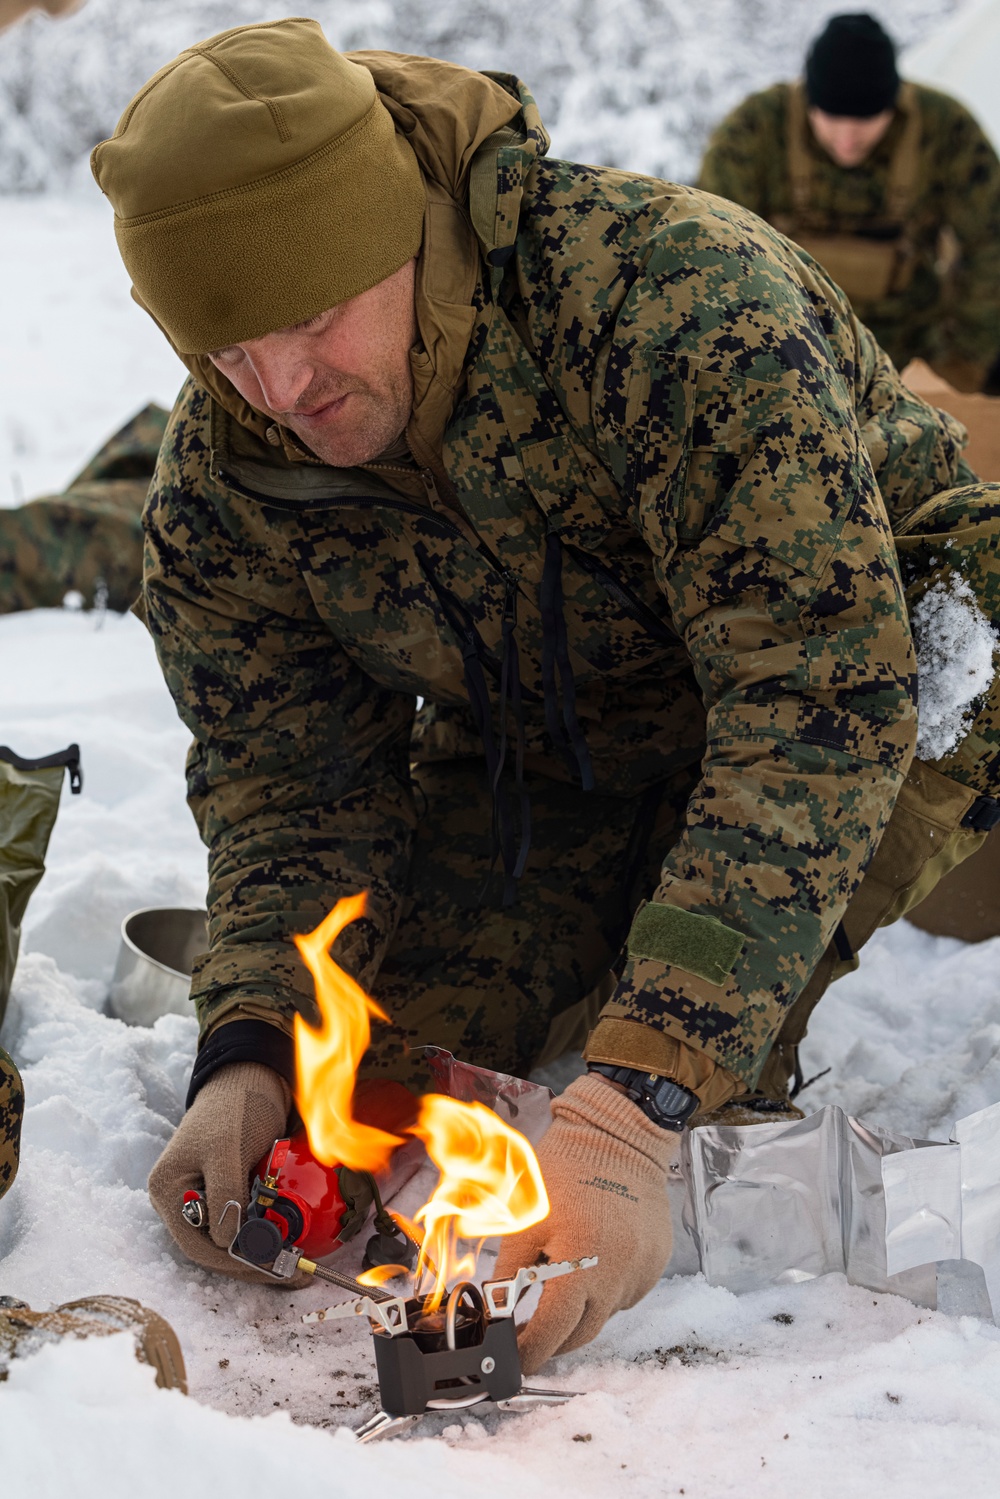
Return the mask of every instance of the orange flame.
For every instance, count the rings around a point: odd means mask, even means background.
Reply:
[[[440,1303],[449,1279],[467,1278],[475,1273],[475,1254],[458,1255],[457,1239],[479,1240],[518,1232],[544,1219],[549,1211],[549,1201],[535,1153],[527,1140],[482,1103],[464,1103],[446,1096],[432,1094],[423,1098],[418,1122],[409,1131],[422,1139],[441,1175],[431,1199],[415,1214],[426,1230],[417,1267],[417,1277],[436,1263],[435,1282],[427,1310],[434,1310]]]
[[[373,1266],[369,1269],[360,1273],[355,1277],[361,1285],[379,1287],[392,1280],[409,1274],[407,1267],[401,1264],[390,1264],[386,1265]]]
[[[428,1274],[435,1279],[427,1310],[437,1309],[451,1279],[469,1277],[475,1273],[475,1253],[459,1254],[457,1239],[478,1240],[521,1231],[548,1216],[549,1202],[537,1159],[528,1141],[485,1106],[431,1093],[421,1100],[418,1120],[405,1131],[421,1139],[440,1174],[435,1191],[410,1224],[398,1214],[392,1214],[420,1246],[416,1282]],[[321,1024],[317,1030],[295,1016],[295,1040],[298,1085],[295,1097],[313,1152],[325,1164],[343,1164],[354,1170],[380,1171],[401,1138],[354,1119],[353,1105],[356,1071],[370,1041],[370,1015],[386,1020],[384,1012],[332,959],[327,951],[339,932],[365,910],[365,894],[340,900],[317,930],[294,940],[315,981]]]
[[[341,1164],[355,1170],[379,1171],[386,1165],[393,1150],[401,1141],[399,1137],[355,1120],[352,1109],[356,1070],[370,1042],[370,1015],[386,1020],[384,1012],[330,956],[328,949],[345,926],[365,912],[365,893],[340,900],[319,927],[306,936],[295,935],[295,944],[313,977],[321,1022],[318,1029],[309,1025],[296,1013],[294,1024],[297,1087],[295,1098],[313,1152],[324,1165]]]

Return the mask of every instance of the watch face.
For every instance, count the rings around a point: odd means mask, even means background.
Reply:
[[[685,1088],[667,1079],[662,1079],[646,1093],[647,1111],[652,1117],[660,1122],[674,1124],[681,1127],[697,1108],[698,1098]]]
[[[679,1085],[666,1081],[656,1089],[654,1096],[657,1104],[665,1113],[671,1114],[681,1112],[687,1107],[691,1100],[692,1096],[690,1092]]]

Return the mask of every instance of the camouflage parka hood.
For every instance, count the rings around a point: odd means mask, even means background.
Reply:
[[[408,435],[414,452],[431,468],[454,403],[473,323],[476,285],[481,277],[499,277],[516,239],[523,184],[537,158],[545,155],[550,141],[530,92],[514,75],[474,72],[443,61],[388,52],[363,51],[346,54],[371,72],[381,99],[417,156],[428,189],[422,248],[418,262],[416,310],[420,342],[410,356],[414,383],[414,410]],[[181,356],[198,382],[244,427],[266,441],[272,421],[247,403],[207,356]],[[285,456],[292,462],[309,462],[310,456],[291,432],[279,428]]]

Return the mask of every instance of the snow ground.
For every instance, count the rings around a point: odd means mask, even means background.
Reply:
[[[301,1327],[300,1312],[338,1299],[334,1291],[258,1291],[213,1278],[179,1259],[146,1199],[145,1176],[179,1118],[196,1036],[193,1018],[167,1017],[148,1030],[130,1028],[101,1013],[122,914],[137,905],[202,901],[203,856],[182,798],[184,738],[138,622],[53,611],[0,619],[0,740],[29,755],[81,742],[86,780],[82,797],[65,795],[45,877],[30,906],[23,954],[1,1039],[22,1066],[28,1096],[22,1174],[0,1206],[0,1289],[40,1307],[99,1291],[139,1296],[171,1319],[185,1348],[192,1399],[157,1391],[123,1338],[48,1350],[18,1364],[0,1391],[1,1475],[4,1495],[90,1499],[229,1498],[251,1486],[336,1499],[378,1486],[405,1496],[465,1499],[482,1491],[592,1499],[612,1494],[744,1499],[993,1496],[999,1458],[1000,1330],[973,1318],[952,1319],[830,1278],[736,1297],[693,1276],[666,1280],[636,1309],[618,1316],[591,1347],[555,1362],[539,1382],[584,1392],[570,1406],[509,1417],[469,1413],[444,1426],[428,1418],[402,1439],[355,1450],[338,1430],[371,1414],[376,1388],[365,1328]],[[0,490],[19,472],[26,493],[59,486],[129,412],[151,398],[170,401],[180,371],[143,315],[128,302],[103,208],[72,199],[3,203],[2,275],[22,291],[8,315],[13,358],[0,365]],[[967,947],[902,925],[881,935],[820,1008],[806,1052],[806,1073],[833,1068],[806,1096],[917,1135],[946,1139],[953,1119],[1000,1099],[999,943]],[[72,252],[73,276],[56,274]]]

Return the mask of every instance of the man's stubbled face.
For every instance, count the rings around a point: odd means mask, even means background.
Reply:
[[[208,356],[250,405],[294,432],[316,456],[336,467],[349,467],[371,461],[393,445],[404,431],[411,412],[413,395],[409,353],[417,337],[414,305],[415,259],[394,274],[359,295],[297,325],[215,351]]]
[[[849,169],[860,165],[872,152],[889,129],[896,112],[892,107],[874,116],[862,118],[832,115],[815,107],[809,107],[809,121],[816,140],[837,165]]]

